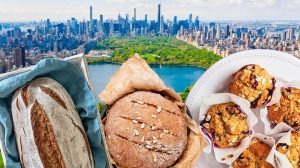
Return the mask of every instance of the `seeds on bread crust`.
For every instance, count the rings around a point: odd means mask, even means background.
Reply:
[[[137,91],[118,100],[110,109],[106,118],[105,127],[106,136],[111,137],[108,143],[109,150],[111,155],[118,165],[125,167],[143,167],[147,168],[158,167],[168,167],[173,165],[183,152],[187,143],[187,125],[180,109],[177,105],[159,94],[145,91]],[[135,130],[139,131],[139,135],[134,134],[129,130]],[[135,118],[140,117],[136,124],[131,121],[133,119],[137,119]],[[128,127],[129,131],[125,129],[120,128],[120,124],[124,128]],[[135,113],[137,111],[140,113]]]

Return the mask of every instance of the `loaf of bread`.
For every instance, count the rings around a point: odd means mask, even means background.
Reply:
[[[120,167],[133,168],[164,168],[172,166],[181,156],[186,147],[187,141],[187,124],[180,109],[177,104],[171,101],[157,93],[142,91],[137,91],[116,101],[109,110],[105,123],[105,130],[109,151],[112,157]]]
[[[94,167],[94,163],[89,143],[82,124],[80,117],[70,96],[64,88],[59,83],[54,80],[49,78],[42,77],[34,80],[32,82],[16,91],[13,97],[11,107],[15,134],[20,158],[23,168],[80,168],[78,167],[90,168]]]

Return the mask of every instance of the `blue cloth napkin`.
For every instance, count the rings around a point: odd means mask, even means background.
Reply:
[[[11,100],[15,90],[20,87],[21,87],[32,80],[37,77],[48,77],[53,79],[60,83],[65,88],[72,98],[80,116],[89,141],[95,163],[95,168],[104,168],[106,165],[106,157],[105,150],[102,143],[102,139],[100,131],[100,126],[97,117],[97,102],[89,87],[85,77],[78,67],[74,64],[69,62],[52,59],[43,59],[34,68],[33,70],[4,79],[0,79],[0,123],[4,128],[4,142],[7,153],[5,157],[6,159],[6,168],[21,168],[21,165],[18,153],[16,141],[13,128],[13,124],[11,112]]]

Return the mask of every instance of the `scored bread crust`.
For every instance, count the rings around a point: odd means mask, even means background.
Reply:
[[[34,80],[32,82],[16,91],[13,97],[11,107],[15,133],[22,167],[26,168],[37,167],[58,168],[81,167],[94,168],[94,163],[90,147],[81,120],[74,104],[70,96],[62,86],[54,80],[49,78],[42,77]]]
[[[137,167],[150,168],[156,167],[160,168],[172,166],[180,157],[185,149],[187,142],[187,125],[182,113],[178,105],[157,93],[142,91],[137,91],[118,100],[109,110],[105,123],[105,129],[108,147],[112,157],[120,167],[133,168]]]

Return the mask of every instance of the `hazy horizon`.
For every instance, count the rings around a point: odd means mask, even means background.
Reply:
[[[48,18],[52,21],[65,21],[73,17],[80,20],[89,20],[89,6],[93,6],[93,19],[99,19],[99,14],[103,14],[105,20],[113,18],[116,19],[119,13],[124,18],[127,12],[131,18],[133,15],[133,8],[136,8],[137,12],[137,19],[143,19],[146,13],[148,16],[148,20],[157,20],[157,4],[161,4],[161,14],[164,15],[165,19],[173,19],[173,16],[177,16],[180,19],[187,19],[191,12],[193,15],[193,20],[197,15],[201,21],[258,21],[299,21],[299,16],[300,0],[184,0],[186,1],[178,0],[97,0],[53,0],[49,1],[29,0],[24,1],[20,0],[9,0],[11,1],[0,0],[0,22],[22,22],[46,20]]]

